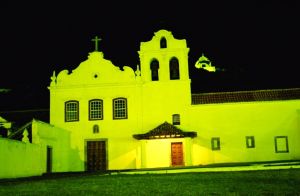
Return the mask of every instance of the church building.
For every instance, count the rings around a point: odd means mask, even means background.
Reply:
[[[64,70],[53,74],[49,88],[50,94],[50,125],[58,128],[56,134],[63,130],[69,133],[67,138],[60,136],[60,140],[69,139],[68,146],[61,146],[51,147],[52,171],[84,171],[115,170],[170,167],[196,166],[221,163],[265,162],[269,161],[300,160],[300,89],[286,89],[228,92],[192,94],[188,60],[189,50],[185,39],[175,39],[171,32],[166,30],[158,30],[150,41],[140,43],[140,48],[138,52],[140,63],[135,70],[127,66],[121,68],[106,59],[103,52],[96,50],[88,54],[88,58],[72,71]],[[61,148],[68,148],[64,152],[64,156],[60,156]]]

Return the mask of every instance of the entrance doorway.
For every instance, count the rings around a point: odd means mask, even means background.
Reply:
[[[52,171],[52,148],[51,146],[47,146],[47,152],[46,167],[46,171],[47,173],[51,173]]]
[[[182,142],[174,142],[172,143],[171,144],[171,154],[172,166],[182,166],[184,165],[183,158],[183,151]]]
[[[106,142],[104,141],[87,141],[87,171],[105,171],[107,168],[106,149]]]

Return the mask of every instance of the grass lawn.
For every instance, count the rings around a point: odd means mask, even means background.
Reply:
[[[284,170],[250,171],[236,172],[190,173],[166,174],[134,174],[102,175],[85,175],[79,174],[60,177],[37,178],[5,181],[0,182],[0,195],[61,195],[128,195],[294,195],[300,195],[300,169],[286,169]]]

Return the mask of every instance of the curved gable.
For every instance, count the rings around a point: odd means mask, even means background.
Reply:
[[[82,85],[88,85],[112,83],[117,84],[135,82],[135,76],[134,72],[132,68],[127,66],[124,66],[122,71],[118,66],[113,65],[112,62],[103,58],[103,53],[95,51],[90,53],[87,60],[83,62],[75,69],[70,73],[66,70],[61,71],[56,78],[55,74],[51,77],[52,81],[50,86],[59,86]]]

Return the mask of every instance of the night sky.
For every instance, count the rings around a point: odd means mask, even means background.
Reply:
[[[299,74],[297,70],[299,65],[300,7],[297,1],[275,1],[197,1],[197,4],[183,4],[187,1],[166,3],[151,1],[141,1],[137,3],[114,2],[108,3],[80,1],[72,1],[68,3],[45,1],[27,2],[7,1],[1,3],[0,13],[1,29],[1,65],[0,88],[7,88],[12,89],[10,97],[15,96],[25,104],[19,107],[34,108],[47,108],[49,103],[49,94],[47,87],[50,83],[50,77],[55,69],[56,73],[64,69],[73,70],[83,61],[87,59],[88,53],[94,50],[94,45],[91,39],[96,35],[102,38],[99,47],[106,59],[110,60],[117,66],[130,66],[135,69],[137,64],[139,64],[138,53],[140,42],[150,41],[155,32],[161,29],[171,30],[176,39],[186,39],[189,49],[189,66],[193,92],[207,92],[300,87]],[[211,60],[213,65],[226,71],[212,73],[195,69],[194,64],[203,52]],[[16,104],[12,103],[1,104],[2,110],[16,109]]]

